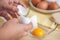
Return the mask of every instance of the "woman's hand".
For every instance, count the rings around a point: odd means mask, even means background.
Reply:
[[[28,25],[20,23],[19,23],[18,19],[14,18],[15,19],[10,20],[3,25],[0,29],[0,40],[17,40],[23,37],[28,33],[26,32],[32,28],[32,24],[28,24]]]
[[[21,5],[25,7],[26,7],[25,3],[23,1],[19,0],[0,0],[0,16],[2,16],[6,18],[8,21],[9,19],[9,18],[7,14],[9,13],[13,18],[16,18],[17,17],[16,14],[18,15],[18,12],[17,5]]]

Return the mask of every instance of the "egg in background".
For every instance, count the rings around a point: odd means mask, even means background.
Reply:
[[[42,0],[32,0],[32,4],[35,6]]]
[[[58,4],[56,2],[52,2],[51,4],[50,2],[48,9],[51,10],[55,10],[59,8]]]
[[[48,8],[48,2],[47,1],[43,1],[37,4],[37,8],[45,10]]]

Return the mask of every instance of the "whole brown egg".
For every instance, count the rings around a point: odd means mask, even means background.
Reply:
[[[51,3],[50,2],[48,9],[50,10],[54,10],[59,8],[58,4],[55,2]]]
[[[32,4],[36,6],[41,0],[32,0]]]
[[[37,8],[45,10],[48,8],[48,2],[47,1],[43,1],[37,4]]]

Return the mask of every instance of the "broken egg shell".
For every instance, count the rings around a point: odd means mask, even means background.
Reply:
[[[20,16],[19,18],[23,24],[29,24],[31,22],[33,26],[34,27],[30,30],[32,31],[37,28],[38,28],[37,17],[36,15],[32,16],[31,18],[27,18],[23,16]]]
[[[23,24],[28,24],[32,21],[30,19],[23,16],[20,16],[20,20],[21,20]]]
[[[23,24],[29,24],[31,22],[33,26],[32,30],[36,28],[37,28],[38,25],[37,20],[37,16],[33,15],[35,16],[30,17],[32,18],[27,18],[23,16],[20,16],[20,19]]]
[[[35,15],[30,18],[31,20],[32,25],[33,23],[33,28],[31,29],[31,33],[34,29],[38,28],[37,16]]]
[[[19,16],[20,15],[26,16],[28,14],[29,10],[29,8],[26,8],[20,5],[17,6],[17,7],[19,11],[18,12]]]
[[[35,15],[30,18],[30,19],[32,23],[34,28],[38,26],[37,17],[36,15]]]

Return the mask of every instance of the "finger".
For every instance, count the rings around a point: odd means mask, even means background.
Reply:
[[[16,7],[12,5],[8,5],[8,3],[5,7],[5,4],[3,8],[14,11],[14,12],[18,12],[18,11],[17,7]]]
[[[24,32],[22,35],[23,37],[27,35],[28,33],[29,32]]]
[[[26,24],[22,24],[23,29],[26,31],[30,30],[32,27],[32,23],[31,23],[27,25]]]
[[[28,32],[23,31],[21,35],[21,33],[19,33],[19,37],[17,38],[21,38],[29,34],[28,33]]]
[[[21,5],[25,7],[26,8],[27,8],[25,3],[24,2],[20,0],[19,3]]]
[[[1,15],[2,13],[2,9],[0,12],[0,16],[3,16]]]
[[[14,3],[17,4],[24,6],[26,9],[26,4],[21,0],[17,1],[15,0]]]
[[[4,16],[3,16],[7,21],[10,20],[10,16],[9,18],[7,14]]]
[[[9,0],[9,4],[13,4],[13,0]]]
[[[13,6],[16,6],[16,8],[18,4],[14,3],[13,2]]]
[[[20,24],[23,24],[20,18],[20,15],[18,18]]]
[[[21,0],[14,0],[14,3],[19,4],[17,3]]]
[[[10,19],[7,14],[7,11],[3,10],[4,11],[0,11],[1,15],[2,16],[6,19],[9,20]]]
[[[11,11],[17,12],[18,14],[18,10],[16,6],[11,6]]]
[[[16,6],[12,6],[12,10],[18,13],[18,8]]]
[[[17,18],[17,16],[18,14],[12,11],[8,10],[8,12],[13,18]]]
[[[10,21],[8,22],[19,23],[18,19],[16,18],[12,18],[14,19],[8,20]]]
[[[28,30],[32,29],[32,25],[33,26],[31,22],[30,24],[26,25],[26,30]]]

